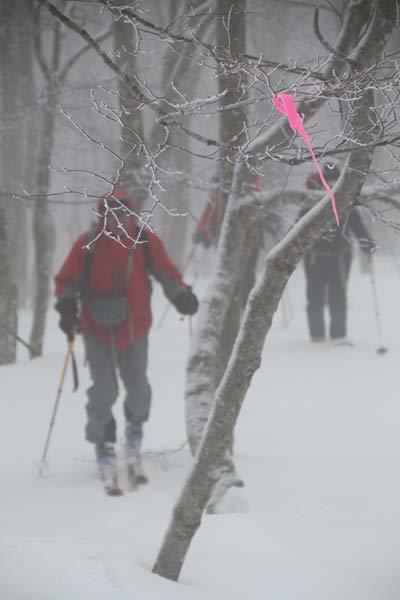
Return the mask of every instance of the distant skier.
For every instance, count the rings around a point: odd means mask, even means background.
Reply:
[[[133,211],[136,203],[121,188],[98,202],[98,222],[90,231],[83,234],[77,239],[55,279],[57,300],[56,308],[61,315],[59,326],[67,336],[73,336],[77,328],[82,333],[93,386],[88,389],[86,439],[95,445],[96,455],[102,478],[109,493],[118,493],[115,459],[116,424],[112,412],[112,407],[118,396],[118,370],[126,390],[125,404],[127,457],[132,484],[145,481],[140,454],[143,432],[143,423],[149,418],[151,390],[146,374],[147,362],[148,334],[152,321],[150,304],[151,288],[150,274],[160,282],[169,301],[184,315],[194,315],[198,308],[198,301],[191,288],[184,283],[178,269],[171,260],[158,236],[147,228],[142,230],[139,244],[133,244],[140,232]]]
[[[352,259],[352,246],[348,235],[353,235],[357,240],[363,253],[367,269],[371,267],[371,252],[375,249],[375,245],[356,207],[351,210],[348,218],[338,227],[334,227],[325,233],[312,247],[306,254],[304,261],[306,277],[307,315],[311,341],[317,343],[325,341],[326,337],[324,318],[324,306],[327,298],[330,315],[330,324],[329,335],[332,342],[337,345],[352,345],[347,338],[347,285]],[[340,169],[335,165],[331,167],[324,165],[323,170],[326,180],[332,185],[340,175]],[[307,177],[306,186],[309,190],[323,189],[318,173],[314,172]],[[304,208],[300,213],[300,218],[309,210]]]
[[[201,245],[206,248],[212,246],[217,247],[225,209],[225,198],[222,192],[223,182],[221,184],[222,177],[221,173],[213,178],[212,182],[213,188],[206,206],[200,218],[192,238],[194,243]],[[271,212],[261,221],[255,223],[251,238],[247,242],[250,250],[246,266],[244,269],[240,286],[240,296],[242,308],[246,303],[250,292],[254,285],[256,277],[256,270],[260,251],[264,245],[264,238],[263,234],[267,231],[275,240],[278,238],[281,226],[280,217],[275,213]],[[257,193],[261,191],[261,176],[255,175],[252,183],[253,191]]]

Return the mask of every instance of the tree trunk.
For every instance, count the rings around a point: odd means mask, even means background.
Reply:
[[[168,152],[168,157],[171,161],[168,166],[184,175],[183,179],[178,176],[173,183],[169,177],[168,186],[169,208],[173,211],[174,215],[167,214],[163,221],[162,236],[167,248],[169,254],[176,265],[182,272],[186,261],[186,254],[188,226],[188,219],[184,216],[191,204],[191,189],[187,182],[191,178],[192,162],[190,154],[183,152],[179,153],[177,158],[174,159],[172,152]],[[171,141],[180,147],[180,141],[184,136],[174,133],[171,137]]]
[[[198,319],[201,329],[193,339],[187,366],[185,393],[186,421],[188,439],[193,453],[196,451],[204,428],[207,422],[214,398],[217,380],[224,368],[222,361],[229,358],[239,325],[238,311],[228,309],[232,302],[238,302],[239,281],[242,274],[237,265],[242,265],[242,270],[246,263],[246,255],[249,251],[248,240],[254,238],[254,225],[252,233],[245,238],[239,250],[237,262],[229,273],[235,281],[224,303],[219,305],[220,311],[216,316],[207,310],[208,302],[204,302],[204,313]],[[338,36],[337,49],[346,56],[358,40],[360,30],[370,15],[371,0],[364,0],[363,4],[351,3],[341,31]],[[279,145],[290,134],[286,119],[272,126],[266,134],[265,140],[259,143],[260,147]],[[312,118],[325,100],[321,98],[307,103],[299,103],[298,111],[305,115],[305,119]],[[230,475],[226,478],[227,488],[231,485],[238,485],[240,481],[236,474],[229,451],[226,457],[226,469],[222,469]],[[346,65],[333,57],[325,70],[325,75],[329,76],[334,70],[339,74],[346,70]],[[216,501],[223,491],[224,482],[223,479],[213,495],[210,510],[214,510]],[[233,130],[234,123],[223,121],[223,135],[229,140],[229,132]],[[205,298],[211,297],[218,288],[217,280],[212,279]],[[258,149],[254,147],[248,150],[255,153]],[[234,331],[234,335],[230,335],[230,331]],[[239,121],[243,123],[243,116]]]
[[[7,217],[7,210],[6,201],[2,198],[0,201],[0,303],[0,365],[14,363],[16,360],[16,338],[8,332],[17,332],[17,287],[13,278],[13,274],[10,259],[10,244],[9,240],[10,228]]]
[[[161,200],[173,214],[163,210],[159,212],[158,218],[164,242],[171,257],[180,269],[184,268],[186,251],[188,226],[185,218],[179,215],[185,214],[190,205],[190,186],[186,182],[191,180],[192,158],[189,152],[177,151],[179,147],[186,148],[191,145],[186,135],[177,130],[170,130],[168,142],[174,149],[167,147],[158,158],[158,164],[164,169],[179,173],[176,177],[159,172],[158,176],[164,184],[167,191]],[[172,50],[167,43],[165,53],[162,60],[162,68],[160,90],[161,107],[168,111],[170,107],[168,101],[179,102],[183,100],[172,87],[171,82],[178,89],[192,99],[195,95],[199,80],[198,73],[192,61],[187,58],[185,47]],[[175,19],[177,14],[189,14],[193,4],[188,0],[178,2],[170,0],[162,5],[164,14],[162,21],[169,24]],[[165,142],[165,129],[155,124],[148,137],[153,149]],[[205,15],[201,21],[194,27],[194,34],[201,39],[213,15]],[[186,126],[191,127],[191,117],[186,117]]]
[[[24,107],[24,113],[22,123],[21,139],[23,143],[20,168],[20,183],[25,191],[33,191],[36,179],[36,163],[35,159],[36,143],[36,114],[37,110],[35,94],[33,38],[33,28],[32,15],[33,11],[32,0],[22,0],[21,21],[21,32],[19,47],[19,70],[20,74],[19,83],[20,88],[19,97]],[[19,201],[18,212],[18,221],[19,225],[17,269],[18,285],[18,302],[20,308],[27,308],[32,282],[29,266],[30,224],[31,213],[25,203]]]
[[[54,84],[48,86],[48,101],[42,110],[39,143],[36,192],[41,196],[35,202],[33,212],[34,262],[34,307],[33,320],[30,338],[30,345],[36,350],[30,354],[32,359],[43,354],[43,344],[50,291],[52,258],[54,250],[54,225],[46,197],[49,191],[50,177],[49,167],[51,158],[54,139],[55,113],[58,101],[58,87]]]
[[[4,191],[10,193],[10,196],[3,196],[0,200],[1,233],[0,248],[0,287],[1,291],[0,306],[0,325],[2,329],[0,333],[0,364],[14,363],[16,359],[16,339],[8,334],[4,328],[17,332],[17,320],[18,297],[16,281],[18,248],[18,240],[24,235],[24,231],[19,231],[17,202],[11,196],[12,192],[17,192],[18,172],[18,158],[20,154],[20,142],[18,112],[18,71],[18,19],[20,4],[9,0],[0,3],[0,19],[2,31],[0,37],[0,52],[1,106],[2,120],[0,153],[1,157],[1,186]]]
[[[173,512],[173,516],[152,572],[177,581],[192,539],[201,523],[202,514],[209,499],[215,480],[215,473],[222,460],[230,441],[234,426],[253,375],[261,363],[261,354],[272,320],[289,277],[309,246],[319,238],[329,223],[333,221],[329,199],[325,197],[318,205],[311,210],[267,256],[264,272],[250,296],[244,317],[231,359],[217,392],[215,402],[193,466]],[[368,33],[358,46],[352,58],[367,68],[381,55],[395,23],[396,0],[379,0]],[[365,148],[351,152],[345,169],[336,186],[336,200],[340,215],[344,219],[359,194],[372,160],[373,150]],[[217,261],[213,292],[208,298],[210,315],[205,319],[202,330],[203,336],[215,317],[215,302],[223,303],[228,286],[221,290],[221,276],[230,274],[221,267],[228,262],[229,235],[239,227],[238,212],[233,209],[236,198],[230,197],[220,243],[220,252]],[[351,118],[353,138],[360,146],[371,143],[374,137],[374,129],[371,125],[371,103],[373,99],[371,92],[367,91],[354,102]],[[356,2],[350,8],[365,12],[365,2]],[[241,177],[242,166],[237,167],[235,180]],[[212,328],[208,331],[215,338]]]
[[[118,181],[135,199],[139,210],[143,208],[148,192],[148,187],[150,182],[149,173],[146,167],[146,159],[143,148],[144,137],[142,111],[138,109],[138,103],[130,97],[130,93],[122,81],[118,80],[121,129],[120,138],[120,153],[122,157],[126,157],[119,171]],[[137,70],[137,55],[136,51],[138,42],[135,27],[123,18],[120,18],[113,23],[113,44],[118,66],[130,74]],[[125,1],[120,1],[120,5],[125,5]],[[118,2],[114,2],[112,6],[118,6]]]
[[[34,295],[33,318],[30,337],[30,344],[33,349],[30,354],[32,359],[42,355],[47,313],[49,303],[52,260],[55,245],[54,224],[49,208],[47,198],[50,186],[50,165],[55,135],[56,113],[62,84],[68,71],[60,78],[59,72],[62,40],[61,25],[59,21],[54,22],[51,61],[47,64],[42,48],[40,16],[38,11],[35,45],[36,56],[46,82],[45,90],[46,98],[41,108],[40,119],[38,130],[38,148],[35,191],[37,195],[33,211],[34,265]]]
[[[193,389],[192,376],[192,361],[188,362],[186,386],[186,428],[192,454],[195,455],[211,408],[211,401],[228,363],[240,324],[242,297],[242,284],[251,249],[247,243],[245,252],[239,259],[234,288],[229,298],[219,335],[218,350],[210,366],[214,370],[208,396],[209,402],[198,403],[197,393],[193,394],[189,391]],[[232,110],[222,112],[220,118],[220,141],[225,145],[220,157],[224,159],[219,165],[223,203],[225,207],[232,183],[233,169],[237,147],[244,141],[247,122],[246,114],[243,108],[239,107]],[[246,0],[219,0],[216,14],[224,16],[218,20],[217,31],[217,45],[230,50],[233,61],[237,55],[246,53]],[[208,508],[209,513],[215,511],[219,501],[227,490],[233,486],[242,486],[243,482],[237,474],[233,459],[233,437],[222,466],[219,470],[220,476]],[[225,93],[221,101],[221,106],[227,106],[238,102],[242,97],[246,88],[246,79],[242,73],[225,71],[221,69],[218,78],[219,93]],[[259,226],[255,218],[248,231],[248,240],[257,238],[256,231]],[[248,184],[252,185],[250,176]]]

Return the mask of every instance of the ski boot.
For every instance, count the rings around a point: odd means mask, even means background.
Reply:
[[[148,479],[143,469],[140,451],[143,437],[142,428],[142,424],[138,425],[128,422],[126,428],[126,449],[127,471],[129,483],[132,490],[136,489],[138,485],[148,483]]]
[[[96,454],[96,458],[98,466],[100,478],[102,482],[107,495],[116,496],[123,494],[123,490],[119,487],[116,463],[116,457],[114,447],[112,443],[106,442],[101,444],[97,444],[95,448]]]

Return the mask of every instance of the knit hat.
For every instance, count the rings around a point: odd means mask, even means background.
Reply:
[[[110,192],[100,198],[97,205],[97,209],[100,214],[104,214],[106,207],[113,209],[118,209],[123,206],[132,211],[135,210],[136,203],[135,199],[130,196],[121,188],[117,188],[112,192]]]

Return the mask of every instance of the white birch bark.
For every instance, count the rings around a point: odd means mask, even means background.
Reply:
[[[234,280],[234,287],[229,294],[229,302],[225,312],[219,333],[218,343],[219,347],[212,365],[213,374],[209,386],[209,394],[213,394],[224,372],[230,356],[240,323],[241,299],[239,282],[247,261],[247,256],[239,256],[237,262],[231,264],[230,268],[238,268],[238,273]],[[237,146],[244,142],[247,123],[246,113],[242,106],[233,110],[220,112],[219,137],[224,147],[220,157],[230,158],[220,165],[221,177],[222,217],[225,211],[225,207],[232,184],[234,159]],[[217,46],[230,49],[232,57],[246,53],[246,0],[219,0],[216,4],[216,13],[219,17],[217,23]],[[205,421],[210,407],[200,404],[205,410],[200,412],[196,394],[185,394],[185,410],[187,435],[193,457],[196,452],[201,439]],[[220,102],[222,107],[234,104],[240,100],[246,86],[246,79],[243,74],[221,70],[218,76],[218,92],[223,95]],[[213,511],[220,495],[231,486],[242,486],[243,482],[237,474],[233,460],[233,440],[232,438],[220,471],[218,490],[208,509]],[[249,240],[257,218],[253,218],[248,222],[248,227],[243,226],[243,233]],[[189,365],[187,373],[192,372]],[[236,140],[233,146],[231,140]],[[249,182],[251,186],[251,177],[249,176]]]

